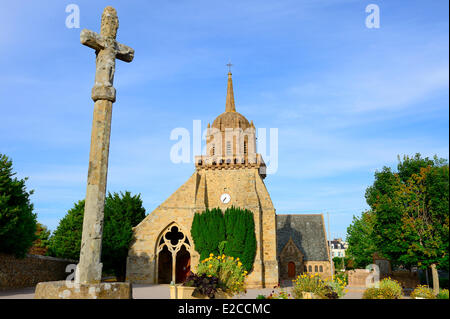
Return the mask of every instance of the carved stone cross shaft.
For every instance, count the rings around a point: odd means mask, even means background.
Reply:
[[[116,58],[126,62],[132,62],[135,50],[116,41],[116,37],[118,26],[118,17],[115,9],[109,6],[104,9],[101,21],[101,30],[100,34],[85,29],[81,31],[80,39],[81,43],[95,50],[96,54],[96,69],[95,82],[92,92],[92,99],[95,101],[91,140],[87,188],[86,194],[82,238],[79,263],[77,267],[75,279],[77,283],[97,283],[101,282],[102,266],[100,260],[101,254],[105,199],[108,163],[111,124],[112,106],[116,99],[116,93],[113,84]]]

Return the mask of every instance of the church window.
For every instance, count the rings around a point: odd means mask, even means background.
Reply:
[[[308,271],[311,272],[312,272],[312,267],[310,264],[308,267]]]
[[[315,270],[313,271],[318,272],[318,267],[319,266],[315,265]]]
[[[322,272],[323,272],[323,266],[321,266],[323,265],[319,266],[319,271]]]
[[[304,266],[304,272],[305,272],[309,271],[307,270],[307,266]]]

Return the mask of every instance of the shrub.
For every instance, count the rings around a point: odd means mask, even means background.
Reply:
[[[207,258],[211,253],[218,256],[219,252],[218,247],[221,242],[225,241],[225,224],[223,214],[219,207],[211,209],[212,210],[207,209],[201,213],[195,213],[191,227],[191,233],[194,243],[196,251],[200,253],[200,258],[203,259]]]
[[[369,288],[365,290],[363,294],[362,299],[384,299],[380,289],[376,288],[372,287],[374,288]]]
[[[226,235],[227,243],[225,247],[225,254],[236,258],[240,258],[244,267],[247,271],[251,271],[252,269],[256,253],[256,240],[254,219],[253,214],[250,210],[231,207],[225,211],[224,215]]]
[[[419,297],[420,298],[430,299],[434,299],[437,297],[433,294],[433,290],[427,286],[425,285],[418,285],[411,294],[410,296],[413,298]],[[448,290],[447,293],[448,295]]]
[[[449,290],[447,289],[440,289],[440,290],[437,296],[435,297],[438,299],[449,299]]]
[[[256,253],[256,240],[254,220],[252,211],[245,209],[230,207],[223,214],[220,208],[208,209],[201,213],[195,213],[191,227],[191,233],[194,243],[196,251],[200,253],[200,260],[207,259],[210,254],[219,255],[223,252],[228,256],[239,258],[242,263],[245,270],[250,271],[252,269]]]
[[[363,299],[397,299],[401,298],[402,292],[402,288],[400,284],[396,281],[389,278],[384,278],[386,279],[381,280],[379,284],[379,288],[367,288],[363,294]]]
[[[211,253],[209,257],[201,261],[196,272],[200,275],[204,275],[218,278],[220,288],[230,294],[236,294],[245,292],[245,287],[244,282],[248,272],[243,267],[243,265],[239,258],[235,258],[231,256],[227,256],[223,254],[219,256],[215,256]]]
[[[400,284],[395,280],[393,280],[389,278],[384,278],[384,279],[380,281],[379,289],[381,290],[381,294],[383,295],[384,299],[397,299],[401,298],[402,294],[402,288]]]

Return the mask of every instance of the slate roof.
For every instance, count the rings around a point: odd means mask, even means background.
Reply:
[[[284,214],[282,215],[276,215],[277,229],[277,255],[281,254],[281,251],[291,237],[296,245],[304,255],[304,261],[328,261],[327,243],[322,214],[312,214],[308,215],[294,214]]]

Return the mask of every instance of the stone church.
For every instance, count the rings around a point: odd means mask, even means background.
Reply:
[[[249,209],[254,215],[257,249],[253,270],[249,273],[246,283],[248,288],[257,287],[272,287],[285,279],[291,279],[304,272],[317,273],[330,276],[330,261],[324,224],[323,215],[277,215],[269,194],[264,183],[266,175],[266,166],[261,155],[256,152],[256,132],[253,121],[249,122],[244,116],[236,111],[233,90],[232,75],[229,71],[225,111],[214,120],[212,125],[208,124],[206,140],[206,155],[195,156],[195,172],[186,182],[133,229],[134,236],[129,252],[127,263],[127,281],[134,283],[158,283],[183,282],[189,270],[195,271],[200,255],[195,251],[190,231],[194,213],[203,211],[208,208],[219,207],[223,210],[231,206]]]

